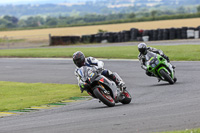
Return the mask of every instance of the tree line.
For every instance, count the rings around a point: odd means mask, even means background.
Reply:
[[[186,13],[187,11],[182,7],[178,8],[176,12],[171,12],[167,10],[162,11],[160,10],[145,11],[141,12],[129,13],[120,13],[103,15],[99,14],[87,14],[83,16],[72,16],[74,17],[66,16],[61,16],[63,15],[56,17],[50,16],[46,17],[38,16],[31,16],[25,19],[20,19],[14,16],[6,15],[1,18],[0,19],[0,30],[20,29],[31,28],[41,28],[56,27],[77,26],[93,25],[108,24],[120,23],[131,22],[137,22],[146,21],[159,20],[176,19],[187,18],[191,18],[200,17],[200,5],[196,7],[197,13]]]

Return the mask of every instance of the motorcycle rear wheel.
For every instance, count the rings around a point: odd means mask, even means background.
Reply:
[[[95,88],[93,92],[97,98],[101,101],[106,105],[110,107],[111,107],[115,106],[115,102],[113,98],[109,95],[105,93],[104,92],[101,88],[100,90],[100,86],[99,86]]]
[[[164,79],[170,83],[170,84],[174,84],[174,81],[168,73],[163,69],[162,70],[161,68],[160,73]]]

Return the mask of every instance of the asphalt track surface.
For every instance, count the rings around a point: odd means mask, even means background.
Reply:
[[[20,46],[20,44],[18,47],[17,43],[15,47],[15,45],[10,45],[6,44],[9,46],[1,46],[0,44],[0,49],[14,49],[31,48],[68,48],[85,47],[102,47],[119,46],[134,46],[138,45],[139,42],[120,42],[116,43],[105,43],[89,44],[83,44],[85,45],[81,44],[72,45],[62,46],[64,45],[58,46],[49,46],[46,44],[32,44],[28,45],[30,44]],[[183,45],[187,44],[192,45],[200,45],[200,39],[183,39],[179,40],[166,40],[156,41],[152,41],[146,42],[148,46],[149,45],[151,46],[158,45]]]
[[[128,105],[117,104],[115,107],[108,107],[94,99],[76,103],[71,103],[68,105],[46,110],[42,110],[23,114],[0,118],[0,133],[106,133],[104,132],[113,133],[145,133],[165,131],[176,130],[182,130],[200,127],[200,96],[199,78],[200,72],[200,62],[172,62],[176,67],[176,73],[178,80],[177,84],[171,85],[162,81],[158,83],[156,78],[147,77],[142,69],[141,69],[138,61],[128,60],[103,60],[106,68],[119,73],[126,83],[128,89],[133,97],[132,102]],[[71,59],[12,59],[0,58],[0,81],[12,81],[33,83],[38,82],[49,83],[76,84],[77,82],[73,72],[75,68]]]

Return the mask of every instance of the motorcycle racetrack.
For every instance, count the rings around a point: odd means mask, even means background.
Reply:
[[[156,78],[146,76],[145,72],[140,67],[140,63],[136,60],[103,60],[105,64],[104,68],[110,69],[111,71],[116,72],[123,78],[132,97],[131,103],[127,105],[118,104],[114,107],[108,107],[94,99],[80,102],[73,103],[55,108],[33,112],[1,118],[0,119],[0,133],[81,133],[106,133],[145,133],[176,130],[182,130],[200,127],[200,96],[199,98],[200,90],[199,84],[200,78],[200,62],[196,61],[186,61],[172,62],[172,64],[176,66],[176,74],[178,81],[173,85],[171,85],[166,82],[157,82]],[[73,84],[77,84],[76,78],[74,75],[74,68],[75,68],[71,59],[30,59],[0,58],[0,81],[12,81],[33,83],[37,82],[50,83]]]

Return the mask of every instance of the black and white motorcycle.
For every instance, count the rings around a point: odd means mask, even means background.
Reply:
[[[96,67],[92,67],[84,66],[78,69],[78,75],[80,76],[80,80],[82,80],[84,84],[81,84],[81,88],[82,90],[86,90],[88,94],[95,98],[99,99],[102,102],[108,106],[111,107],[115,106],[115,103],[121,102],[123,104],[128,104],[130,103],[132,98],[130,94],[127,90],[127,89],[118,88],[114,81],[106,77],[101,74],[103,70],[104,69],[97,69]],[[116,73],[112,73],[116,75],[115,76],[119,77],[120,76]]]

